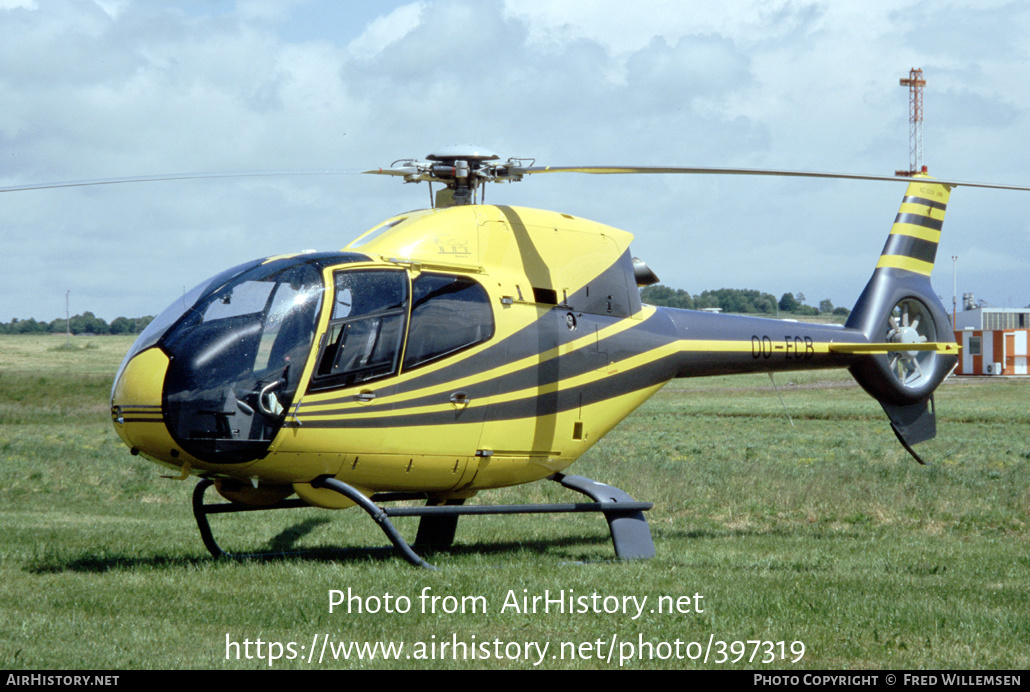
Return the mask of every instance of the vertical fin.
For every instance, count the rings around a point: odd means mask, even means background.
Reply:
[[[914,181],[909,186],[876,268],[887,268],[902,269],[929,277],[934,264],[950,191],[947,186],[930,182]]]
[[[908,187],[871,279],[851,312],[846,326],[862,331],[871,342],[882,341],[881,326],[902,292],[917,296],[936,311],[940,303],[929,282],[934,263],[949,198],[951,187],[920,175],[915,177]],[[937,320],[942,332],[948,323],[947,313],[941,305],[938,317],[943,317],[945,321]]]
[[[931,285],[930,276],[934,265],[951,187],[918,174],[909,185],[874,272],[848,319],[846,326],[861,332],[871,344],[886,342],[898,344],[898,350],[885,353],[871,353],[856,360],[849,369],[860,385],[882,405],[899,440],[918,462],[923,463],[912,446],[936,436],[936,420],[932,394],[954,367],[957,357],[952,353],[904,350],[904,343],[944,341],[951,330],[950,319]]]

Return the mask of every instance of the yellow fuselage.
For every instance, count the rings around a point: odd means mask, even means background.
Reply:
[[[439,499],[467,497],[481,490],[535,481],[563,470],[672,377],[749,371],[848,366],[857,357],[839,344],[868,342],[867,336],[850,329],[656,308],[641,304],[629,251],[630,233],[558,213],[499,206],[460,206],[398,215],[371,230],[339,252],[268,258],[220,275],[159,317],[128,355],[112,391],[112,413],[118,433],[132,450],[181,473],[217,478],[226,497],[249,504],[272,502],[294,491],[314,506],[339,507],[351,504],[333,491],[311,487],[312,481],[330,475],[363,491],[421,491]]]

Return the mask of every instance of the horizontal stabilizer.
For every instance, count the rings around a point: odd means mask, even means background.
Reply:
[[[937,353],[958,355],[960,347],[957,343],[949,342],[928,342],[926,343],[829,343],[828,350],[833,353],[885,353],[911,351],[936,351]]]

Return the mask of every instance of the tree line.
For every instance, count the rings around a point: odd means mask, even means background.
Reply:
[[[110,324],[88,311],[70,318],[58,318],[48,322],[38,321],[33,318],[22,320],[16,318],[7,323],[0,323],[0,334],[44,334],[51,333],[64,334],[69,332],[77,335],[81,334],[98,335],[136,334],[142,332],[155,317],[149,316],[133,318],[117,317]]]
[[[803,316],[827,315],[846,316],[850,313],[849,309],[842,307],[834,307],[829,299],[821,300],[817,306],[806,305],[804,294],[785,293],[778,301],[772,294],[750,289],[721,289],[703,292],[694,296],[682,289],[675,289],[659,284],[642,288],[641,299],[646,303],[657,306],[699,310],[718,308],[727,313],[745,313],[775,315],[782,313]]]

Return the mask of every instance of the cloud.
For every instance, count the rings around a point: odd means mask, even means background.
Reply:
[[[678,1],[488,1],[176,3],[68,0],[20,3],[0,4],[0,94],[0,186],[54,180],[220,170],[340,169],[358,171],[465,142],[554,165],[631,164],[773,167],[888,174],[908,163],[907,95],[896,80],[921,64],[928,79],[924,145],[931,171],[963,179],[1030,182],[1030,167],[1017,144],[1026,138],[1030,94],[1017,87],[1030,77],[1020,44],[1030,20],[1020,5],[957,2],[930,10],[918,3],[742,2],[688,6]],[[184,182],[46,191],[1,196],[4,237],[17,237],[18,262],[0,280],[5,297],[0,322],[12,317],[53,319],[44,297],[56,283],[103,317],[156,312],[186,286],[248,258],[308,247],[336,248],[392,212],[428,202],[426,187],[347,175]],[[790,263],[787,289],[851,304],[875,261],[903,191],[897,185],[700,178],[607,178],[569,175],[489,188],[486,201],[553,208],[636,232],[635,248],[668,284],[693,290],[739,285],[765,290],[783,268],[759,259],[805,255]],[[976,245],[987,226],[1019,263],[1030,257],[1024,198],[1012,193],[998,202],[976,191],[958,190],[944,235]],[[1030,279],[1002,265],[982,282],[1030,300]],[[832,266],[840,266],[833,292],[824,289]]]
[[[421,1],[407,4],[397,8],[385,15],[378,17],[369,24],[359,36],[348,44],[348,50],[356,57],[360,59],[368,59],[376,56],[393,44],[401,40],[420,25],[427,6],[426,2]]]

